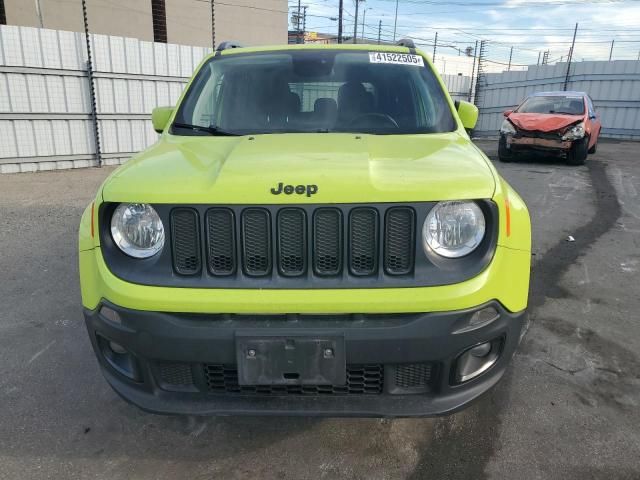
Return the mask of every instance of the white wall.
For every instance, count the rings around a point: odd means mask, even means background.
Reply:
[[[0,26],[0,173],[8,173],[96,166],[95,141],[91,112],[91,100],[86,69],[86,48],[84,34],[28,27]],[[105,165],[122,163],[135,153],[146,148],[158,139],[151,125],[150,113],[154,107],[175,104],[193,71],[209,50],[203,47],[148,42],[130,38],[93,34],[91,38],[96,94],[96,104],[102,160]],[[454,99],[467,99],[470,78],[456,75],[443,75]]]
[[[86,49],[84,35],[79,33],[24,27],[0,26],[0,173],[6,173],[92,166],[96,164],[89,84],[86,72]],[[100,35],[91,35],[96,91],[96,106],[103,163],[118,164],[156,141],[157,137],[151,126],[150,113],[155,106],[175,104],[189,76],[209,50],[203,47],[156,43],[129,38]]]

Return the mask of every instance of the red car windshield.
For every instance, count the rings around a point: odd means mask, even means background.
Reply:
[[[585,111],[584,100],[582,97],[572,96],[537,96],[527,98],[515,112],[520,113],[559,114],[576,115],[583,115]]]

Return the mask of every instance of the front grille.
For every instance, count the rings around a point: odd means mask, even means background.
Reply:
[[[239,385],[236,365],[211,364],[203,366],[208,391],[212,393],[227,394],[280,395],[374,395],[382,393],[384,382],[384,366],[379,364],[361,365],[347,365],[347,380],[346,385],[263,385],[259,386]]]
[[[235,243],[235,226],[234,215],[231,210],[223,208],[215,208],[207,211],[206,216],[207,247],[208,249],[208,264],[210,272],[215,275],[229,275],[235,272],[236,247]]]
[[[350,269],[353,274],[358,275],[370,275],[376,272],[378,256],[378,243],[377,239],[378,227],[378,215],[376,210],[371,208],[358,208],[351,211],[350,226]]]
[[[255,208],[245,210],[242,215],[242,233],[244,250],[243,251],[243,267],[246,274],[252,276],[262,276],[271,272],[271,243],[270,216],[268,210]]]
[[[258,282],[280,278],[281,282],[294,282],[296,277],[321,279],[325,282],[336,281],[350,283],[375,278],[380,274],[397,277],[406,276],[414,271],[416,235],[416,211],[410,206],[368,207],[322,207],[214,207],[200,209],[184,207],[172,209],[170,214],[173,267],[176,273],[183,276],[195,276],[203,271],[218,281],[238,276]]]
[[[319,275],[336,275],[341,272],[343,252],[342,247],[343,236],[342,225],[342,215],[340,211],[332,208],[321,208],[315,212],[314,219],[314,270]]]
[[[173,247],[173,258],[174,268],[176,272],[182,275],[194,275],[200,272],[200,240],[198,215],[197,211],[189,208],[175,208],[171,214],[171,227]]]
[[[391,274],[406,274],[412,271],[414,264],[414,253],[415,237],[414,228],[415,222],[413,209],[404,207],[397,207],[387,210],[385,228],[385,252],[384,259],[386,271]]]
[[[298,276],[304,273],[306,269],[306,237],[307,229],[305,212],[300,209],[287,208],[282,210],[278,214],[278,264],[280,272],[284,275],[289,276]]]

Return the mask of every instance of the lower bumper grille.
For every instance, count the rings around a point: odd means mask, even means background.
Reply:
[[[347,380],[346,385],[272,385],[250,386],[238,384],[238,373],[235,365],[217,365],[204,365],[204,372],[208,389],[211,393],[274,395],[323,395],[378,394],[382,393],[384,384],[384,368],[381,364],[361,365],[347,365]]]
[[[187,391],[229,395],[306,395],[310,396],[325,395],[376,395],[386,393],[396,394],[409,393],[425,393],[430,392],[437,379],[436,364],[430,363],[385,365],[381,364],[347,364],[347,380],[345,385],[239,385],[237,367],[233,364],[158,363],[155,370],[158,382],[165,391]]]

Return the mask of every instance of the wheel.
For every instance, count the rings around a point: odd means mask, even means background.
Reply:
[[[504,136],[500,136],[498,148],[498,158],[500,162],[508,163],[513,160],[513,155],[511,151],[507,148],[506,139]]]
[[[567,163],[570,165],[583,165],[587,157],[589,139],[586,137],[581,140],[574,142],[569,151],[567,155]]]
[[[589,154],[595,154],[597,150],[597,140],[594,144],[588,151]]]

